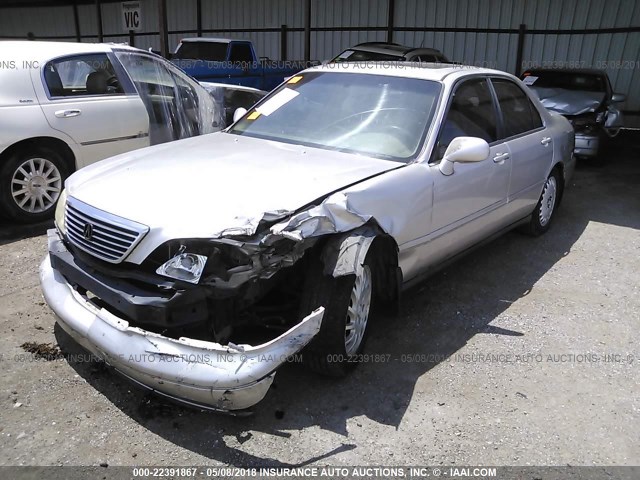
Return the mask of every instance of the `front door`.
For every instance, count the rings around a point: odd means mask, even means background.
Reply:
[[[492,229],[500,217],[495,213],[506,203],[511,167],[511,159],[507,145],[498,139],[498,126],[496,109],[486,77],[478,77],[467,80],[456,86],[451,102],[440,132],[434,159],[431,164],[434,184],[434,199],[432,219],[432,229],[435,238],[447,235],[448,239],[444,243],[447,251],[457,250],[476,241],[488,229]],[[471,163],[455,163],[453,175],[446,176],[438,171],[438,164],[450,142],[458,136],[480,137],[490,144],[490,156],[483,161]],[[461,228],[473,224],[475,228]]]

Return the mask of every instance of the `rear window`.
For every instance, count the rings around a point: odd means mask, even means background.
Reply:
[[[53,60],[47,63],[44,68],[44,80],[51,97],[66,96],[97,95],[107,95],[120,94],[124,92],[113,66],[106,54],[102,53],[95,54],[84,54],[65,57]]]
[[[182,42],[179,47],[173,58],[180,59],[194,59],[212,61],[225,61],[227,58],[227,50],[228,44],[220,42]]]

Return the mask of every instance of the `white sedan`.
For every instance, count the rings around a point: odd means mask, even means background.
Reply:
[[[501,71],[455,66],[378,65],[353,63],[312,68],[290,78],[249,111],[238,111],[239,120],[225,131],[140,150],[85,168],[69,178],[56,212],[56,229],[49,230],[49,253],[41,265],[41,283],[45,298],[63,327],[79,343],[138,384],[167,397],[200,407],[228,411],[248,408],[264,397],[278,367],[301,349],[304,362],[317,372],[340,377],[356,364],[365,345],[368,321],[377,306],[398,302],[400,290],[424,278],[439,265],[461,255],[481,241],[518,226],[537,236],[548,230],[574,167],[574,130],[565,118],[548,112],[518,79]]]
[[[52,216],[65,179],[74,171],[99,160],[136,149],[169,141],[217,131],[227,126],[223,104],[215,102],[204,88],[174,65],[155,54],[123,45],[16,41],[2,41],[0,45],[0,57],[4,66],[0,71],[0,213],[18,222],[34,222]],[[249,96],[243,91],[235,96],[231,95],[238,86],[217,87],[221,99],[247,107],[254,104],[256,95]]]

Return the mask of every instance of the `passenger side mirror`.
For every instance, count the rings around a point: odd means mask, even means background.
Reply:
[[[621,103],[625,101],[626,101],[626,95],[619,93],[613,93],[611,97],[611,102],[614,103]]]
[[[490,151],[488,143],[483,139],[475,137],[456,137],[451,142],[446,150],[443,158],[439,164],[439,169],[441,173],[447,176],[454,174],[453,164],[457,162],[463,163],[476,162],[482,161],[488,158]]]
[[[247,113],[247,109],[243,107],[239,107],[234,111],[233,118],[233,122],[235,122],[239,120],[241,118]]]

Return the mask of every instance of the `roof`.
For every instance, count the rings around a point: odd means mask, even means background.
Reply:
[[[179,41],[184,42],[202,42],[225,43],[229,43],[235,41],[244,41],[248,42],[248,40],[242,40],[225,38],[215,37],[187,37],[189,38],[184,38]]]
[[[403,56],[410,52],[419,52],[433,54],[443,54],[438,50],[433,48],[417,47],[410,47],[396,44],[392,44],[381,42],[367,42],[369,43],[359,44],[349,48],[346,50],[355,50],[393,55]]]
[[[432,63],[421,63],[397,61],[381,62],[351,62],[329,63],[307,69],[305,72],[362,73],[393,76],[413,78],[429,80],[441,82],[449,78],[458,78],[467,74],[478,74],[497,75],[515,78],[514,76],[506,72],[492,69],[470,66],[454,64]]]
[[[42,63],[56,57],[75,54],[108,52],[115,48],[142,51],[124,44],[106,43],[85,43],[63,42],[37,41],[0,41],[0,57],[4,60],[14,60],[20,62],[37,62]]]

